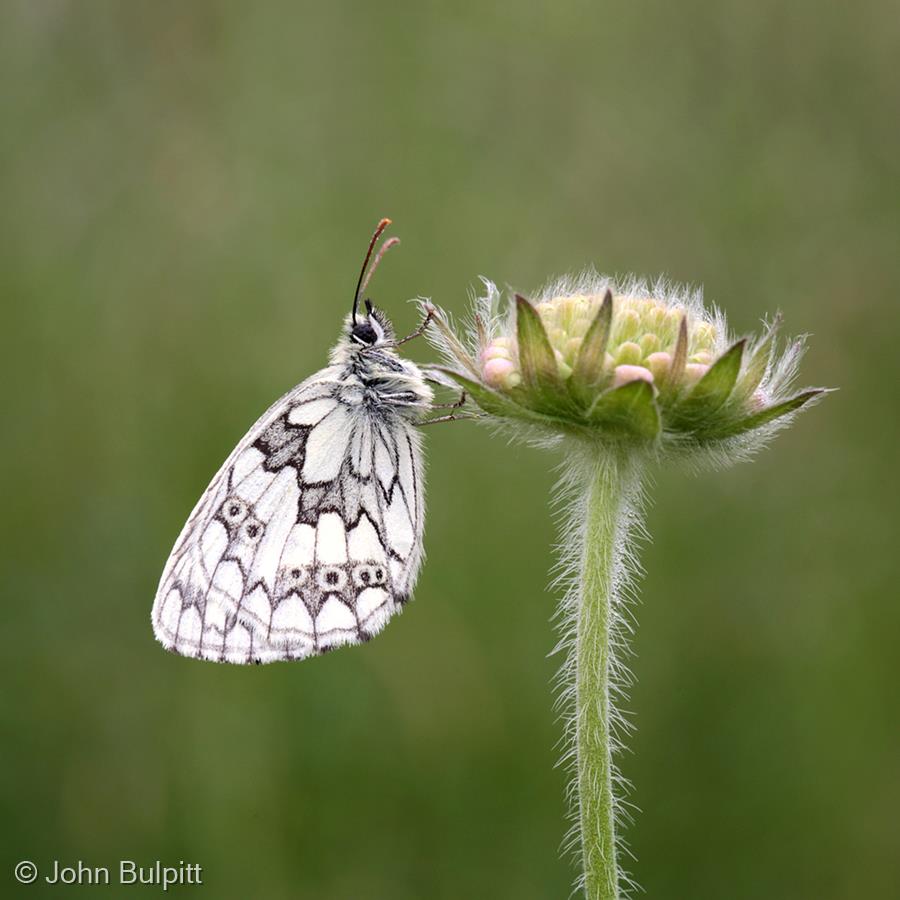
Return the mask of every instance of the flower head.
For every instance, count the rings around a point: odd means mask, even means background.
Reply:
[[[804,348],[802,339],[779,355],[776,351],[778,316],[759,336],[732,341],[722,314],[704,307],[698,294],[681,291],[661,282],[651,287],[635,280],[620,285],[599,276],[552,285],[533,301],[516,294],[506,313],[499,310],[500,292],[486,280],[487,295],[479,301],[471,335],[461,340],[441,312],[435,311],[436,341],[450,366],[443,372],[461,385],[484,412],[511,423],[526,423],[544,432],[564,433],[603,442],[639,444],[666,451],[694,448],[752,450],[788,420],[792,414],[824,392],[820,388],[794,393],[789,388]]]

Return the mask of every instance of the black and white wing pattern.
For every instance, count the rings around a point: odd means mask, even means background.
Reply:
[[[167,562],[153,606],[152,621],[156,637],[168,649],[186,656],[240,664],[299,659],[345,644],[359,643],[375,635],[409,598],[421,562],[424,509],[423,467],[418,432],[408,419],[365,403],[363,385],[344,367],[332,366],[312,377],[274,404],[259,420],[226,461],[194,509]]]

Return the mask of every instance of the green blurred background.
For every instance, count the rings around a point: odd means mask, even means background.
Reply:
[[[557,850],[566,826],[551,689],[554,597],[546,590],[555,530],[548,504],[557,461],[464,424],[429,431],[428,557],[413,604],[374,644],[305,663],[247,669],[201,664],[163,653],[152,638],[148,613],[165,557],[192,505],[227,452],[270,401],[321,365],[347,308],[364,245],[377,218],[390,214],[404,243],[381,270],[371,291],[404,330],[416,321],[407,299],[421,293],[460,313],[480,273],[528,292],[551,276],[588,265],[702,283],[740,332],[780,307],[790,330],[814,332],[802,382],[841,386],[753,464],[699,478],[661,470],[653,490],[631,702],[638,728],[621,766],[635,784],[631,871],[651,898],[876,898],[900,896],[897,546],[897,329],[900,322],[900,16],[894,3],[429,3],[49,2],[5,2],[0,21],[0,229],[4,402],[2,456],[3,749],[0,895],[40,897],[76,889],[15,886],[13,862],[195,861],[204,867],[203,895],[219,898],[565,898],[575,869]],[[421,362],[434,358],[422,342],[408,349]]]

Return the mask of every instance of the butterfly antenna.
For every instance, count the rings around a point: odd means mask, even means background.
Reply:
[[[352,318],[354,325],[356,324],[360,295],[364,287],[364,282],[365,275],[375,244],[383,232],[391,223],[390,218],[383,218],[379,222],[371,239],[368,248],[360,273],[354,298],[352,313]],[[379,253],[378,258],[380,259],[384,248],[382,248],[382,253]],[[366,278],[365,283],[369,283]]]
[[[401,242],[398,237],[391,237],[381,245],[367,273],[360,289],[360,293],[364,293],[368,284],[377,268],[381,260],[387,251]]]

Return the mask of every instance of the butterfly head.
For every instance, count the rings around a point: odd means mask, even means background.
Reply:
[[[367,349],[392,344],[394,340],[394,332],[391,324],[383,312],[372,305],[371,301],[365,300],[366,315],[357,314],[351,316],[348,322],[348,337],[350,346],[360,349]]]

